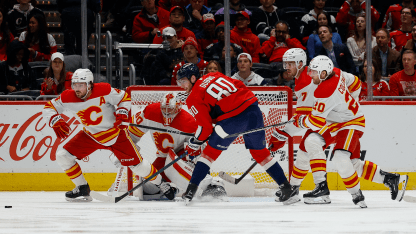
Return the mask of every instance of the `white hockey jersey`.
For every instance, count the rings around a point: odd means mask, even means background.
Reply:
[[[144,109],[132,114],[131,122],[137,124],[153,127],[185,132],[186,133],[194,134],[198,127],[194,118],[189,113],[182,109],[169,126],[165,126],[162,113],[160,107],[160,103],[155,103],[147,106]],[[167,157],[170,148],[172,148],[174,152],[178,152],[184,148],[184,144],[191,136],[187,136],[143,128],[139,128],[130,126],[129,129],[132,139],[137,143],[146,132],[150,131],[152,141],[153,141],[158,151],[158,156]]]
[[[65,110],[70,111],[84,126],[83,131],[98,143],[107,146],[114,144],[117,140],[120,129],[114,127],[116,106],[120,109],[125,109],[130,112],[131,103],[131,99],[129,94],[121,90],[113,88],[107,83],[95,83],[90,97],[85,101],[77,97],[74,90],[66,90],[58,97],[48,102],[45,106],[42,113],[47,122],[50,126],[50,119],[53,115],[60,114]]]
[[[349,90],[347,82],[349,76],[343,74],[350,74],[348,73],[342,73],[338,70],[334,76],[322,82],[314,92],[314,106],[311,113],[304,119],[304,124],[313,130],[320,130],[327,127],[333,134],[341,130],[348,129],[355,129],[364,132],[365,124],[365,118],[358,102],[357,90],[359,94],[361,85],[354,82],[351,86],[351,91]],[[353,98],[352,92],[357,97]]]
[[[250,75],[245,79],[239,76],[239,72],[235,73],[231,78],[236,79],[241,81],[247,86],[262,86],[267,84],[266,80],[264,80],[264,78],[257,74],[252,71]]]
[[[295,92],[297,99],[297,105],[295,115],[308,115],[312,112],[312,108],[314,105],[315,100],[314,97],[314,93],[318,86],[314,84],[311,77],[307,73],[308,68],[307,65],[299,76],[295,81]],[[353,98],[357,100],[361,90],[361,82],[358,77],[346,72],[344,72],[337,68],[334,68],[335,76],[340,76],[345,77],[347,87]],[[285,126],[284,131],[292,136],[296,133],[302,129],[297,127],[293,124],[289,124]]]

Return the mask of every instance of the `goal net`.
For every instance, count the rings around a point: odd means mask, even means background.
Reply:
[[[264,122],[265,126],[277,124],[281,122],[288,121],[292,115],[292,90],[284,86],[265,86],[263,87],[248,87],[257,96],[259,107],[263,114]],[[212,164],[211,171],[212,176],[216,177],[221,170],[228,174],[236,176],[243,174],[254,162],[248,149],[245,148],[243,137],[239,136],[226,151],[223,151],[219,158]],[[164,94],[168,92],[177,92],[183,103],[183,109],[188,111],[187,107],[185,103],[187,95],[180,87],[170,86],[131,86],[127,89],[131,94],[132,105],[131,110],[132,116],[140,109],[152,103],[160,102]],[[283,148],[271,154],[277,160],[283,169],[288,179],[293,165],[293,139],[290,138],[287,144]],[[249,174],[255,179],[255,188],[276,188],[277,184],[273,180],[260,165],[256,165]],[[157,150],[151,139],[150,133],[146,133],[138,144],[140,148],[140,154],[150,162],[153,162],[156,157]],[[266,134],[266,142],[268,143],[274,128],[269,128],[265,130]],[[125,172],[122,178],[122,182],[127,182],[129,177]],[[133,175],[132,182],[137,183],[136,179]],[[278,127],[282,129],[284,126]],[[124,190],[122,185],[121,189]]]

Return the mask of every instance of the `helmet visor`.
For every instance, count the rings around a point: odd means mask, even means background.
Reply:
[[[296,62],[292,61],[284,61],[283,64],[283,68],[287,70],[293,68],[297,67],[296,66]]]

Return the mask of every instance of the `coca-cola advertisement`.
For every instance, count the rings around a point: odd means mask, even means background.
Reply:
[[[45,102],[37,102],[24,105],[4,104],[0,106],[0,111],[1,115],[0,124],[0,173],[57,172],[63,172],[56,162],[56,152],[60,150],[65,144],[83,128],[81,123],[70,113],[64,112],[62,116],[71,128],[71,132],[68,138],[64,140],[57,138],[52,128],[50,128],[42,116],[42,112]],[[111,152],[107,150],[98,150],[85,158],[80,163],[84,172],[114,172],[115,168],[108,158]]]

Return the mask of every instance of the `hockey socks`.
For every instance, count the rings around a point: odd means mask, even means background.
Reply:
[[[284,172],[281,167],[278,163],[277,160],[274,164],[267,169],[266,170],[267,173],[280,185],[285,184],[283,183],[287,182],[287,179],[284,173]]]
[[[76,161],[74,165],[70,168],[67,170],[65,170],[65,172],[67,175],[72,181],[76,186],[84,185],[88,183],[87,182],[84,177],[82,173],[82,171],[78,163]]]
[[[350,152],[341,150],[336,150],[333,157],[333,161],[335,164],[337,168],[338,172],[342,179],[347,190],[350,194],[354,194],[358,193],[360,186],[359,178],[358,177],[357,172],[356,172],[350,159]]]
[[[210,168],[210,166],[209,166],[203,162],[199,161],[198,161],[193,171],[192,177],[190,181],[192,184],[199,186],[200,182],[204,179],[209,172]]]

